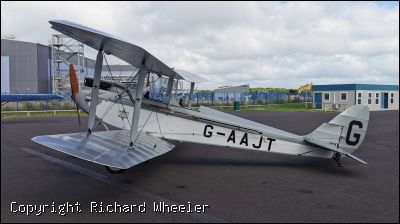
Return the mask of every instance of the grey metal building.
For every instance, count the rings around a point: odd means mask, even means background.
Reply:
[[[52,57],[51,47],[36,43],[27,42],[9,39],[1,39],[1,93],[52,93],[53,88],[52,65],[51,57]],[[136,70],[132,65],[109,65],[110,68],[115,80],[119,81],[123,80],[123,77],[130,77]],[[93,76],[94,73],[95,61],[88,58],[84,58],[85,62],[84,76]],[[108,66],[104,65],[103,67],[102,76],[106,79],[110,79]],[[76,57],[70,58],[70,62],[76,65],[77,59]],[[68,67],[65,65],[63,69],[68,71]]]
[[[53,88],[52,69],[51,56],[52,58],[51,47],[36,43],[27,42],[7,39],[1,39],[1,93],[52,93]],[[94,61],[85,57],[87,68],[84,73],[89,76],[94,67]],[[69,60],[74,64],[76,64],[77,59],[73,57]]]
[[[312,89],[313,91],[313,109],[334,110],[343,111],[353,105],[360,104],[367,105],[371,111],[384,110],[399,110],[399,85],[384,85],[362,84],[338,84],[334,85],[313,85]]]
[[[5,39],[1,39],[1,93],[50,93],[51,89],[50,66],[51,52],[49,47],[39,44]]]

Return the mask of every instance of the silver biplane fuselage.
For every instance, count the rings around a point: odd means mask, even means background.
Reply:
[[[268,152],[281,153],[302,156],[312,156],[326,158],[334,158],[338,163],[341,155],[345,155],[358,161],[365,162],[351,154],[359,147],[365,136],[369,118],[369,112],[368,107],[360,105],[353,106],[337,116],[329,122],[323,124],[310,134],[302,136],[291,133],[202,106],[197,110],[191,109],[191,103],[195,82],[204,81],[200,76],[184,71],[171,69],[145,50],[114,36],[86,27],[66,21],[51,21],[52,28],[98,50],[94,77],[91,81],[88,90],[82,90],[77,93],[75,99],[77,106],[89,114],[88,132],[33,137],[33,141],[65,153],[84,159],[118,169],[125,169],[167,152],[175,146],[165,140],[173,140]],[[134,84],[124,86],[113,82],[107,86],[100,79],[102,64],[103,53],[111,54],[126,61],[139,69]],[[168,86],[166,90],[166,98],[163,102],[151,99],[144,94],[143,88],[149,83],[145,80],[151,73],[168,78]],[[179,80],[185,80],[191,83],[190,96],[186,107],[179,105],[174,97],[173,86]],[[92,130],[100,123],[111,125],[122,130],[117,130],[96,132]]]

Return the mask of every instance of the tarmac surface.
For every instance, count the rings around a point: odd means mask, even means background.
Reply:
[[[33,136],[85,131],[85,126],[79,127],[75,117],[57,118],[1,119],[1,222],[395,222],[399,223],[399,111],[384,111],[382,112],[371,112],[370,121],[366,137],[362,145],[354,154],[369,163],[365,165],[348,158],[341,159],[344,167],[338,167],[333,160],[308,157],[291,156],[188,143],[172,142],[177,146],[170,152],[138,165],[120,174],[110,174],[103,166],[84,161],[39,145],[30,140]],[[308,134],[324,122],[328,122],[337,113],[314,113],[237,112],[233,114],[252,120],[298,134]],[[153,202],[159,203],[193,205],[207,205],[204,213],[158,213],[153,211]],[[137,207],[133,207],[132,213],[118,213],[112,212],[98,213],[90,211],[91,202],[103,203],[103,207],[112,209],[115,203],[122,205],[146,205],[146,213],[141,213]],[[43,213],[38,216],[40,205],[48,205]],[[68,213],[62,216],[63,208],[69,208]],[[37,205],[35,209],[26,205]],[[62,207],[68,202],[71,206]],[[34,212],[28,215],[25,210]]]

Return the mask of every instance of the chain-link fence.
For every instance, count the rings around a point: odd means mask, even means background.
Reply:
[[[287,93],[281,93],[277,92],[269,93],[264,92],[246,93],[213,93],[215,92],[207,93],[197,92],[193,94],[192,106],[196,107],[201,105],[208,106],[233,106],[235,101],[240,103],[242,105],[258,105],[279,104],[295,102],[312,102],[312,98],[311,94],[292,95]],[[61,100],[21,102],[8,103],[2,106],[2,110],[17,111],[21,110],[25,111],[32,110],[71,110],[75,109],[75,103],[70,100],[69,96],[64,96],[65,100]],[[166,94],[162,93],[150,92],[150,98],[155,100],[164,101],[166,98]],[[189,93],[180,93],[172,95],[179,102],[181,98],[187,105],[189,97]]]
[[[3,111],[30,111],[49,110],[76,110],[75,103],[70,100],[52,100],[50,101],[29,101],[11,102],[4,104],[1,109]]]
[[[287,93],[280,93],[276,92],[270,93],[263,92],[249,93],[213,93],[194,93],[193,98],[193,106],[204,105],[210,105],[214,106],[223,105],[229,106],[234,104],[235,101],[240,103],[242,105],[256,105],[279,104],[293,102],[312,102],[311,94],[299,95],[291,95]],[[188,100],[188,94],[180,96],[186,101]]]

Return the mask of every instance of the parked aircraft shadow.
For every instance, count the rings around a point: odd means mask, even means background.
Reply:
[[[233,166],[238,167],[244,167],[267,168],[272,168],[276,167],[280,168],[295,169],[297,170],[302,169],[318,173],[322,173],[334,175],[345,176],[360,176],[361,174],[353,169],[354,163],[350,162],[346,164],[347,160],[342,163],[343,167],[339,167],[334,161],[329,159],[311,158],[301,158],[297,157],[292,159],[286,159],[281,161],[275,160],[256,161],[247,159],[245,160],[237,160],[217,158],[198,159],[192,158],[194,159],[188,158],[184,160],[180,159],[167,160],[170,163],[183,165],[196,166],[202,166],[225,167]]]

